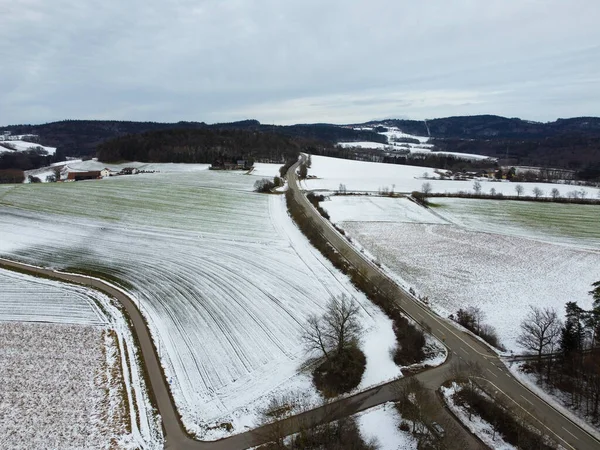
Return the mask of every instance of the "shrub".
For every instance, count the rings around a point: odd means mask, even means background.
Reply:
[[[313,379],[316,387],[327,397],[334,397],[343,393],[350,391],[360,384],[366,365],[366,358],[363,352],[355,345],[342,349],[342,351],[336,353],[316,368],[313,374]]]
[[[269,193],[272,189],[276,187],[274,182],[267,178],[262,178],[264,179],[257,180],[254,185],[254,190],[257,192],[265,193]]]

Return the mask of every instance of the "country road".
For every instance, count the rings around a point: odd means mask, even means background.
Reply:
[[[561,445],[567,449],[590,450],[600,448],[600,441],[559,412],[524,386],[508,372],[503,363],[491,349],[473,336],[455,327],[451,321],[438,316],[426,306],[416,300],[405,291],[394,283],[395,290],[393,294],[402,309],[416,321],[429,328],[432,335],[445,343],[454,357],[471,366],[479,366],[482,372],[479,382],[487,384],[491,392],[496,392],[509,404],[513,405],[525,414],[537,428],[551,436]],[[301,190],[296,172],[299,162],[290,168],[287,176],[289,187],[292,191],[295,199],[303,206],[304,212],[315,222],[321,224],[321,233],[334,248],[351,264],[369,279],[389,278],[383,271],[368,259],[346,240],[311,204]]]
[[[355,413],[396,399],[398,388],[407,378],[387,383],[289,418],[275,425],[269,425],[216,441],[201,441],[193,439],[185,433],[178,416],[176,408],[160,366],[158,354],[151,338],[147,325],[134,301],[127,293],[102,280],[82,275],[66,273],[0,258],[0,268],[22,272],[86,286],[100,291],[116,299],[122,304],[130,318],[133,326],[133,332],[137,337],[150,383],[149,388],[162,418],[163,429],[166,437],[165,449],[198,450],[241,450],[267,442],[273,437],[275,429],[278,433],[292,434],[309,425],[337,419],[351,415]],[[450,364],[445,364],[439,367],[425,371],[415,375],[428,389],[434,390],[450,377]],[[441,406],[433,418],[440,423],[446,423],[455,419]],[[482,447],[480,443],[466,432],[466,447],[474,450]]]
[[[103,292],[118,300],[122,304],[130,318],[133,326],[132,332],[137,336],[151,392],[162,419],[167,449],[184,449],[241,450],[269,441],[274,429],[283,430],[289,434],[300,430],[303,426],[344,417],[397,398],[397,387],[403,383],[403,379],[383,385],[290,418],[281,423],[238,434],[218,441],[199,441],[188,436],[182,426],[161,367],[148,327],[132,298],[124,291],[100,279],[38,267],[0,258],[0,267],[87,286]],[[436,315],[426,307],[414,300],[410,295],[394,284],[395,290],[394,294],[403,310],[415,320],[430,328],[433,335],[445,343],[450,350],[450,359],[472,365],[479,365],[483,370],[481,382],[488,383],[491,389],[506,397],[531,418],[538,428],[551,435],[566,449],[600,449],[600,442],[551,407],[513,378],[493,351],[469,334],[459,330],[450,322]],[[315,210],[299,187],[296,172],[297,164],[288,171],[288,182],[294,196],[312,220],[321,224],[323,236],[354,266],[361,269],[368,278],[387,276],[352,246]],[[431,390],[435,390],[451,376],[449,363],[436,368],[414,375]],[[433,418],[440,423],[452,421],[452,417],[441,405]],[[472,449],[481,448],[481,443],[465,432],[465,448]]]

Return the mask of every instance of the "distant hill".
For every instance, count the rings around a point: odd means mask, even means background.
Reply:
[[[182,161],[200,158],[198,148],[208,135],[196,134],[200,141],[187,143],[195,149],[195,156],[185,156],[177,143],[162,144],[153,136],[147,139],[127,137],[170,130],[201,130],[224,131],[239,130],[248,133],[260,133],[257,157],[288,154],[288,149],[297,149],[312,145],[321,148],[322,154],[344,157],[357,157],[351,152],[332,148],[334,144],[340,142],[370,142],[387,143],[387,137],[377,132],[383,127],[396,127],[409,135],[430,136],[437,150],[452,152],[480,154],[500,159],[501,164],[539,166],[573,169],[583,173],[587,179],[600,179],[600,117],[579,117],[543,123],[491,115],[478,115],[441,118],[424,121],[393,119],[344,126],[329,124],[303,124],[287,126],[265,125],[253,120],[215,124],[196,122],[161,123],[153,122],[69,120],[39,125],[4,125],[0,130],[9,130],[14,134],[36,134],[40,136],[41,144],[57,148],[56,154],[47,160],[55,161],[64,160],[65,156],[92,157],[99,151],[102,157],[114,158],[120,151],[123,155],[132,154],[122,148],[114,150],[124,142],[139,144],[142,139],[148,148],[139,154],[153,155],[153,159],[168,158],[157,154],[160,148],[168,148]],[[11,168],[29,169],[39,163],[37,155],[0,156],[0,168]],[[228,141],[229,149],[236,153],[240,142],[251,142],[250,136],[238,135]],[[269,153],[263,145],[267,142],[282,146]],[[272,139],[267,135],[280,136]],[[376,151],[370,157],[376,158]],[[184,131],[176,140],[184,136]]]
[[[569,169],[578,171],[578,178],[589,180],[600,180],[600,117],[582,117],[566,119],[559,119],[553,122],[542,123],[490,115],[478,116],[459,116],[422,121],[394,119],[357,124],[356,127],[396,127],[409,134],[431,137],[430,143],[434,144],[437,150],[451,152],[480,154],[496,158],[504,165],[514,165],[537,166]]]
[[[568,133],[574,133],[600,137],[600,117],[582,117],[566,119],[559,119],[553,122],[542,123],[524,120],[517,118],[508,118],[492,115],[478,115],[476,116],[459,116],[435,119],[423,121],[392,119],[361,124],[356,126],[369,126],[380,125],[397,127],[407,133],[422,136],[430,136],[434,138],[467,139],[542,139]]]
[[[67,120],[39,125],[12,125],[0,126],[0,130],[9,130],[14,134],[39,134],[42,144],[57,148],[58,158],[66,156],[95,156],[97,148],[100,144],[112,139],[128,135],[163,130],[234,129],[259,131],[267,133],[275,133],[287,136],[319,140],[334,143],[340,141],[361,141],[369,140],[377,142],[385,142],[385,137],[374,132],[353,130],[335,125],[325,124],[282,126],[264,125],[255,120],[250,120],[228,123],[213,124],[209,125],[203,122],[182,122],[172,123],[117,121],[73,120]]]

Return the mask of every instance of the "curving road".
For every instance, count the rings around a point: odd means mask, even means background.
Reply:
[[[478,366],[481,371],[480,382],[488,385],[489,389],[502,397],[518,411],[528,417],[536,427],[554,438],[559,444],[568,449],[578,449],[585,450],[600,449],[600,441],[533,393],[510,374],[495,352],[472,335],[460,330],[450,321],[439,317],[423,304],[417,301],[400,287],[393,283],[395,287],[394,295],[400,307],[416,321],[429,329],[431,334],[446,344],[453,356],[468,365],[474,367]],[[347,261],[373,281],[383,278],[390,279],[385,273],[358,251],[333,227],[329,221],[322,217],[302,193],[296,172],[299,162],[288,170],[288,182],[295,198],[303,207],[304,213],[317,223],[321,224],[321,233],[335,249],[345,257]]]
[[[82,275],[71,274],[0,258],[0,268],[17,271],[90,287],[100,291],[118,300],[124,307],[131,320],[134,333],[138,341],[143,358],[144,367],[148,375],[150,394],[162,418],[163,430],[166,437],[165,449],[198,450],[241,450],[268,442],[277,433],[291,434],[300,431],[303,427],[348,416],[357,412],[397,399],[397,388],[407,379],[397,380],[289,418],[279,423],[265,426],[217,441],[198,441],[188,436],[183,428],[160,365],[158,356],[145,321],[133,300],[125,292],[102,280]],[[435,390],[450,376],[449,365],[445,365],[414,375],[430,389]],[[435,413],[435,420],[443,424],[455,419],[441,406]],[[480,443],[468,433],[464,432],[464,439],[468,449],[478,449],[482,447]]]

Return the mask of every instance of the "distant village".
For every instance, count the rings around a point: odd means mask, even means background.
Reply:
[[[124,168],[119,171],[114,171],[108,168],[105,168],[99,171],[70,171],[66,165],[65,168],[65,174],[61,173],[61,180],[56,181],[77,181],[98,179],[116,176],[131,175],[135,175],[141,173],[154,173],[154,170],[142,170],[132,167],[128,167]]]
[[[214,160],[209,168],[211,170],[248,170],[252,169],[254,164],[253,160],[232,158],[228,160],[224,156],[220,156]]]

